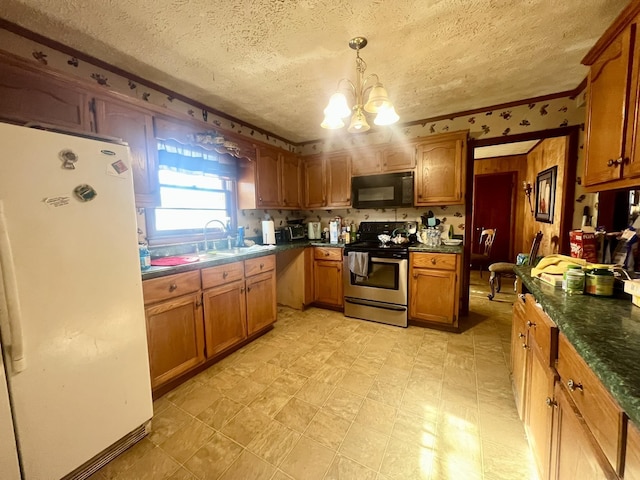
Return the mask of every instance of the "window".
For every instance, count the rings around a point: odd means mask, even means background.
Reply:
[[[193,241],[200,235],[206,222],[215,218],[232,227],[236,224],[235,191],[236,168],[235,159],[229,156],[191,146],[186,146],[173,142],[160,141],[158,145],[159,164],[158,175],[160,191],[160,207],[147,210],[147,224],[149,237],[156,243],[171,241]],[[213,223],[208,229],[212,239],[223,233],[222,227]]]

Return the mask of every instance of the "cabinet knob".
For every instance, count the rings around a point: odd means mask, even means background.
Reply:
[[[223,275],[223,279],[226,279],[228,276],[228,272],[226,271],[224,271],[222,277]]]
[[[169,286],[169,291],[172,292],[176,290],[178,288],[176,284],[174,283]]]
[[[518,337],[521,338],[525,338],[525,334],[521,333],[519,333]]]
[[[571,392],[576,391],[576,390],[583,391],[583,387],[581,383],[575,383],[573,379],[569,379],[567,382],[567,386]]]
[[[197,308],[201,307],[203,303],[201,299],[197,299],[199,300],[196,300],[196,307],[199,307]]]
[[[532,327],[536,327],[536,323],[535,323],[531,321],[527,321],[526,325],[530,328]]]
[[[546,405],[550,408],[552,408],[557,407],[557,402],[549,397],[548,396],[545,400]]]
[[[259,198],[260,203],[261,201],[262,203],[262,199],[263,200],[261,196]]]
[[[245,292],[245,288],[244,286],[240,288],[240,292],[243,293]]]
[[[326,257],[330,256],[330,253],[329,252],[325,252],[324,255]]]
[[[436,260],[437,259],[433,258],[430,260],[433,265],[434,265],[436,264]]]
[[[622,165],[628,162],[628,159],[627,159],[623,157],[619,157],[618,159],[612,159],[608,160],[607,165],[607,166],[612,167],[614,167]]]
[[[251,290],[251,289],[248,285],[246,288],[247,293],[248,292],[252,291]]]
[[[264,264],[262,263],[261,262],[259,266],[261,270],[262,269],[264,268]]]
[[[526,343],[523,343],[522,346],[523,349],[527,349],[528,347]]]
[[[518,298],[524,303],[526,303],[526,296],[523,294],[518,294]]]

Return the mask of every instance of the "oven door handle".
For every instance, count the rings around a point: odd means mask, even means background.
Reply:
[[[372,301],[367,300],[363,299],[358,299],[350,297],[344,297],[345,302],[353,304],[373,307],[387,310],[396,311],[406,311],[408,307],[401,305],[397,305],[388,303]]]
[[[397,264],[403,261],[407,262],[407,259],[399,258],[388,258],[374,257],[370,257],[370,262],[382,263],[393,264]]]

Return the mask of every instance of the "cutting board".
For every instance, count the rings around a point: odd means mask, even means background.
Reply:
[[[172,257],[165,257],[153,259],[151,261],[151,266],[174,266],[181,265],[200,261],[198,256],[174,256]]]

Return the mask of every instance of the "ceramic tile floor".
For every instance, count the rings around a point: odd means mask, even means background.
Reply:
[[[487,273],[482,279],[472,271],[470,316],[463,334],[453,334],[413,327],[406,329],[346,318],[335,312],[312,308],[302,312],[280,307],[275,329],[155,402],[152,434],[97,472],[90,480],[199,479],[248,480],[353,480],[420,479],[509,480],[536,479],[535,468],[515,408],[508,371],[512,293],[501,292],[492,303],[487,300]]]

